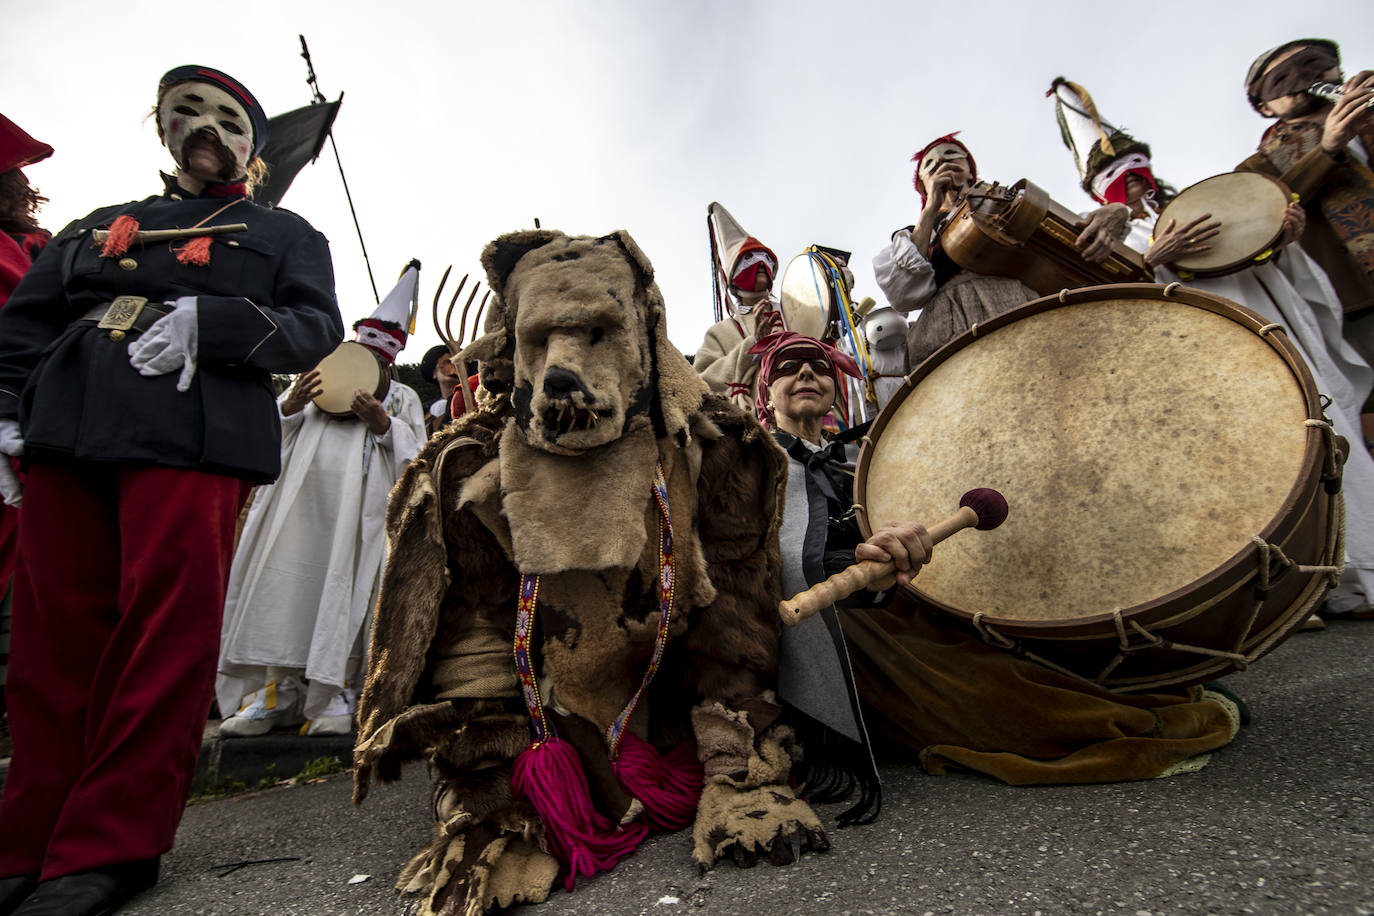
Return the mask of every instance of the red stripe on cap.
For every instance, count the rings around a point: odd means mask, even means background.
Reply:
[[[203,68],[198,68],[197,72],[214,82],[230,90],[239,97],[242,102],[249,108],[254,108],[252,98],[245,88],[230,79],[224,74]]]

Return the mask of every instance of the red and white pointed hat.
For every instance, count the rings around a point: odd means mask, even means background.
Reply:
[[[420,262],[413,258],[403,271],[397,284],[383,299],[371,316],[361,320],[354,325],[357,341],[380,352],[392,362],[405,346],[408,335],[413,333],[418,309],[418,295]]]

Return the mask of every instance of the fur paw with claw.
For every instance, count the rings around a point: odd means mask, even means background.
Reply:
[[[703,871],[712,868],[717,861],[729,856],[739,867],[752,867],[761,859],[776,865],[789,865],[804,851],[824,852],[830,846],[817,816],[807,803],[797,798],[790,788],[784,785],[772,785],[743,789],[721,782],[712,782],[705,787],[698,808],[694,831],[694,859]]]

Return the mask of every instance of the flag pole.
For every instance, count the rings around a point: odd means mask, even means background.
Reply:
[[[331,147],[335,157],[349,209],[354,223],[368,275],[374,294],[374,301],[381,302],[361,229],[331,127],[328,134]],[[320,90],[306,41],[302,33],[299,37],[302,50],[301,56],[305,60],[307,68],[307,82],[313,93],[313,100],[317,103],[322,103],[327,100]],[[342,101],[343,93],[341,92],[338,102]]]

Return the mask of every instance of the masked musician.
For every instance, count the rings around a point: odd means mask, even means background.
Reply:
[[[1361,406],[1374,388],[1374,370],[1343,337],[1340,301],[1322,269],[1295,242],[1303,237],[1306,215],[1301,205],[1291,203],[1285,212],[1276,256],[1237,272],[1214,278],[1189,277],[1186,284],[1233,300],[1283,328],[1312,371],[1319,391],[1333,400],[1327,412],[1337,433],[1359,443]],[[1090,217],[1079,242],[1086,260],[1105,258],[1108,246],[1101,240],[1117,235],[1112,217],[1119,213],[1125,224],[1124,243],[1141,252],[1161,284],[1182,279],[1168,265],[1178,258],[1207,251],[1224,227],[1224,221],[1203,215],[1185,225],[1157,226],[1157,218],[1174,192],[1154,175],[1149,146],[1101,121],[1082,87],[1058,81],[1051,90],[1058,93],[1059,119],[1067,147],[1074,153],[1085,190],[1104,206]],[[1347,508],[1345,571],[1340,585],[1329,594],[1326,607],[1331,613],[1365,613],[1374,599],[1374,460],[1366,449],[1354,449],[1345,463],[1342,486]]]
[[[236,79],[207,67],[181,66],[164,75],[157,90],[158,132],[178,167],[160,195],[96,210],[56,235],[0,312],[0,442],[27,461],[14,606],[13,651],[8,688],[14,751],[0,807],[0,910],[22,913],[105,914],[156,881],[160,854],[171,848],[194,769],[214,678],[219,627],[238,513],[251,483],[269,483],[278,474],[280,432],[270,375],[310,369],[342,338],[327,240],[289,211],[260,209],[247,196],[267,133],[267,118],[255,97]],[[207,236],[200,229],[237,224],[245,228]]]
[[[256,493],[236,550],[226,598],[216,693],[224,718],[219,732],[226,737],[257,736],[277,727],[302,725],[305,736],[349,735],[363,668],[363,638],[385,558],[385,517],[388,492],[427,439],[419,397],[411,388],[393,379],[380,399],[370,390],[356,389],[348,416],[330,415],[311,402],[323,389],[319,370],[304,372],[278,402],[282,419],[282,477]],[[355,324],[356,340],[391,366],[403,348],[418,279],[418,262],[414,262],[372,316]]]
[[[1246,95],[1255,111],[1276,121],[1262,135],[1258,151],[1240,164],[1239,169],[1259,171],[1280,177],[1302,199],[1309,220],[1301,246],[1323,268],[1338,294],[1346,316],[1345,334],[1369,362],[1374,363],[1374,175],[1370,158],[1374,151],[1374,121],[1369,107],[1374,96],[1374,71],[1362,71],[1342,84],[1343,96],[1336,103],[1308,92],[1315,83],[1341,84],[1339,49],[1335,42],[1321,39],[1299,39],[1265,52],[1252,64],[1246,78]]]
[[[940,231],[977,180],[976,164],[968,148],[956,138],[957,132],[937,138],[912,157],[917,166],[913,182],[923,204],[917,224],[894,232],[890,245],[880,250],[873,262],[876,279],[892,307],[906,316],[920,309],[920,317],[909,325],[907,336],[909,363],[912,368],[972,325],[1037,297],[1036,292],[1017,279],[978,274],[961,269],[944,251],[939,242]]]
[[[736,405],[751,413],[754,408],[754,384],[757,374],[757,362],[750,350],[758,340],[783,326],[782,314],[771,293],[778,266],[777,256],[756,238],[748,234],[723,206],[713,202],[708,209],[708,223],[711,234],[716,320],[693,357],[693,367],[713,392],[728,396]]]

